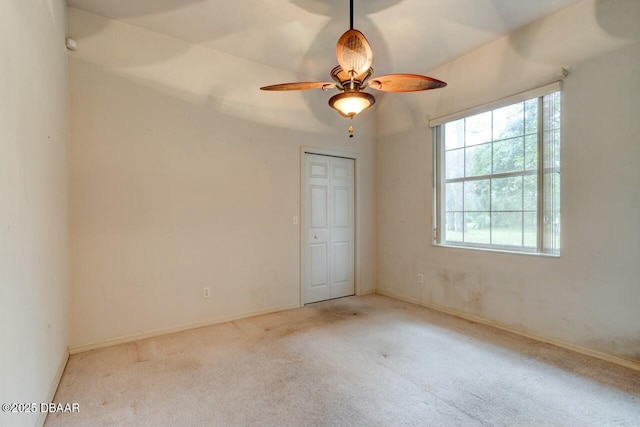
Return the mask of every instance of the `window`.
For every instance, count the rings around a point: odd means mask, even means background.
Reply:
[[[559,255],[560,243],[560,83],[508,99],[483,109],[477,109],[438,120],[434,127],[435,143],[435,186],[434,243],[443,245],[484,248]]]

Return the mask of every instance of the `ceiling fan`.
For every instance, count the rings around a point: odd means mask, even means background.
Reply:
[[[278,84],[263,87],[259,89],[270,91],[285,91],[319,89],[326,91],[330,89],[338,89],[340,93],[330,98],[329,105],[345,117],[352,118],[375,103],[375,99],[373,95],[362,90],[369,88],[385,92],[413,92],[441,88],[446,86],[445,82],[426,76],[414,74],[391,74],[375,77],[372,66],[373,52],[364,34],[354,28],[353,19],[354,1],[350,0],[350,29],[343,34],[337,42],[336,53],[338,64],[330,73],[334,82],[302,82]],[[349,132],[353,138],[353,128],[349,127]]]

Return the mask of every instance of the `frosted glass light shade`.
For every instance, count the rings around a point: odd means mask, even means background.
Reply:
[[[357,92],[346,92],[333,96],[329,101],[329,105],[340,113],[343,117],[353,117],[369,107],[375,103],[375,99],[371,94],[364,92]]]

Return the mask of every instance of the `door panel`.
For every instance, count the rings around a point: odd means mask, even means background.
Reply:
[[[349,169],[347,166],[339,165],[334,165],[333,170],[333,178],[335,179],[339,179],[348,180],[349,178]]]
[[[311,276],[310,287],[328,286],[327,267],[327,246],[324,242],[320,244],[310,244],[311,256]]]
[[[309,169],[311,178],[327,178],[327,173],[329,165],[326,163],[311,163],[311,167]]]
[[[303,302],[307,303],[355,294],[354,243],[355,239],[354,192],[354,160],[313,154],[305,154],[305,181],[303,187],[303,252],[302,256],[303,264],[302,280]]]
[[[334,227],[344,228],[349,226],[349,205],[348,201],[349,193],[347,188],[341,187],[334,187],[333,190],[334,199],[333,201]]]
[[[334,283],[345,282],[349,280],[351,271],[348,264],[350,259],[349,254],[349,242],[333,242],[333,249],[334,256],[333,263]]]
[[[328,190],[327,186],[312,186],[311,189],[311,222],[311,228],[326,229],[327,226]]]

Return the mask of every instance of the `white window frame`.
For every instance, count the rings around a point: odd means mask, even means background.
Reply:
[[[560,257],[560,246],[555,241],[560,232],[556,230],[550,234],[545,228],[545,208],[549,210],[549,206],[545,207],[545,188],[549,184],[544,180],[545,172],[560,173],[559,168],[553,170],[545,169],[544,133],[545,129],[542,97],[557,92],[562,92],[562,82],[558,81],[547,85],[476,107],[430,120],[429,124],[433,132],[433,238],[432,245],[437,246],[515,253],[520,254],[542,255]],[[537,170],[529,172],[525,171],[508,173],[489,174],[481,178],[485,179],[500,178],[512,176],[537,175],[537,244],[535,248],[484,243],[458,242],[445,241],[443,228],[444,222],[443,217],[445,213],[445,197],[443,188],[447,184],[443,169],[445,152],[442,135],[443,125],[454,121],[526,101],[535,98],[541,98],[538,107],[538,153]],[[474,177],[470,179],[463,178],[455,181],[465,182],[478,179],[481,177]],[[561,109],[561,118],[563,113]]]

